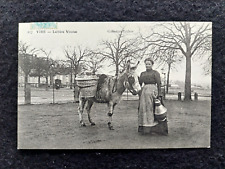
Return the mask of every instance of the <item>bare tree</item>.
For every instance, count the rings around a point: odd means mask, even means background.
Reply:
[[[35,48],[33,48],[28,44],[21,41],[20,41],[18,45],[19,49],[18,50],[19,54],[29,54],[33,55],[37,53],[39,50]]]
[[[203,47],[205,51],[208,51],[208,56],[206,60],[203,65],[203,68],[205,72],[205,75],[210,75],[212,70],[212,41],[208,41],[210,42],[206,43]]]
[[[211,53],[205,62],[203,68],[205,72],[205,75],[210,75],[212,72],[211,73],[212,69],[211,70],[212,62],[212,55]]]
[[[36,48],[31,48],[31,46],[25,43],[21,42],[19,42],[18,49],[18,64],[22,71],[23,71],[24,75],[24,88],[25,104],[30,104],[31,98],[30,92],[30,88],[28,86],[28,78],[33,68],[33,66],[34,58],[36,57],[35,52],[36,54],[37,50]]]
[[[194,23],[186,22],[172,22],[174,23],[170,23],[162,24],[162,27],[163,31],[159,32],[161,31],[154,32],[149,36],[145,38],[145,40],[153,45],[158,46],[162,50],[169,49],[167,48],[174,49],[180,51],[186,59],[186,64],[185,85],[185,96],[184,100],[188,101],[191,100],[191,58],[193,58],[193,56],[198,56],[203,55],[206,51],[204,47],[211,39],[211,25],[207,23],[198,24]]]
[[[40,78],[44,76],[46,64],[46,58],[40,57],[35,56],[33,66],[34,71],[33,71],[29,74],[31,75],[29,76],[38,77],[38,87],[40,87]]]
[[[24,78],[25,87],[26,89],[26,85],[28,82],[28,77],[31,72],[31,71],[33,68],[34,59],[36,56],[35,54],[39,51],[35,48],[33,48],[29,45],[27,43],[19,42],[18,57],[19,57],[18,62],[18,63],[20,67],[24,73],[24,76],[25,80]]]
[[[47,52],[46,50],[42,49],[39,50],[44,54],[44,57],[46,57],[46,61],[44,67],[44,75],[46,79],[46,90],[48,90],[48,79],[50,71],[52,65],[54,65],[54,59],[53,61],[50,57],[51,53],[51,51]]]
[[[137,59],[139,57],[140,60],[142,56],[143,58],[143,54],[140,53],[144,52],[147,48],[149,46],[143,46],[143,42],[142,44],[141,41],[142,39],[138,37],[134,38],[128,38],[128,34],[127,36],[126,31],[124,28],[119,32],[118,32],[115,39],[110,41],[111,40],[103,40],[102,44],[100,45],[103,47],[102,51],[98,52],[98,54],[99,54],[106,58],[110,61],[110,65],[108,66],[115,66],[116,70],[116,73],[115,73],[117,76],[125,64],[127,60]]]
[[[176,52],[177,51],[173,49],[169,49],[167,50],[160,55],[159,54],[160,62],[161,62],[163,67],[166,67],[167,65],[167,72],[166,87],[166,92],[168,95],[169,89],[170,73],[172,69],[176,69],[175,64],[175,63],[179,63],[181,60],[181,56]]]
[[[84,48],[84,50],[81,46],[73,47],[69,47],[69,46],[65,48],[64,51],[66,58],[69,59],[69,60],[71,64],[71,89],[72,87],[72,74],[74,74],[74,78],[76,78],[77,74],[78,74],[80,69],[82,68],[80,67],[82,62],[84,62],[86,57],[90,55],[90,54],[87,48]]]
[[[71,73],[71,66],[70,61],[66,60],[67,61],[63,60],[55,60],[54,63],[55,61],[54,66],[54,70],[53,74],[56,75],[58,72],[58,74],[67,75]]]
[[[49,72],[50,74],[50,85],[53,85],[54,88],[54,76],[58,74],[65,75],[69,74],[70,73],[70,69],[67,63],[66,65],[66,62],[61,60],[54,60],[50,59],[50,63],[51,63]]]
[[[87,57],[85,64],[84,69],[88,70],[92,72],[92,74],[96,74],[98,70],[102,68],[103,66],[103,61],[107,58],[98,54],[95,53],[97,52],[90,51],[90,54],[88,59]]]
[[[155,45],[148,47],[150,48],[150,52],[147,54],[149,55],[153,58],[152,59],[158,63],[158,68],[161,67],[163,67],[163,70],[166,70],[165,67],[167,67],[167,73],[166,84],[166,93],[168,94],[169,89],[170,73],[172,69],[175,69],[176,71],[175,63],[179,63],[181,61],[182,57],[175,49],[171,48],[162,48],[159,46],[153,46]]]

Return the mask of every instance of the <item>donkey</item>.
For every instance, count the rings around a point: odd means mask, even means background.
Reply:
[[[93,97],[85,97],[79,96],[79,106],[78,108],[79,118],[81,126],[86,126],[84,122],[83,121],[83,112],[86,101],[87,103],[86,108],[88,116],[88,119],[91,124],[92,125],[96,125],[95,124],[92,119],[90,114],[91,108],[94,102],[101,103],[106,103],[108,106],[108,126],[110,130],[113,130],[112,119],[113,112],[114,108],[119,102],[121,99],[123,92],[127,89],[134,95],[138,94],[138,93],[141,89],[139,82],[138,77],[135,71],[139,63],[139,61],[134,67],[130,67],[130,62],[128,62],[126,70],[117,77],[111,77],[104,74],[100,75],[98,81],[96,95]]]

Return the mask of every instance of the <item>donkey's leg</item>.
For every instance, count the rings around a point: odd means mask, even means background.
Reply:
[[[87,103],[86,109],[87,111],[89,122],[92,124],[90,125],[95,125],[95,124],[92,120],[90,113],[92,105],[93,105],[93,101],[92,100],[88,100]]]
[[[114,107],[112,102],[109,102],[108,105],[109,110],[108,114],[107,114],[109,119],[108,120],[108,126],[110,130],[114,130],[113,127],[112,122],[113,108]]]
[[[84,122],[83,121],[83,112],[85,104],[87,100],[85,98],[81,97],[79,97],[79,105],[78,110],[79,118],[81,126],[86,126]]]

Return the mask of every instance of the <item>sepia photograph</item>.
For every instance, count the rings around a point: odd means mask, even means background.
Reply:
[[[18,52],[18,102],[17,149],[159,149],[182,148],[210,148],[211,123],[212,39],[212,22],[174,22],[43,22],[19,23]]]

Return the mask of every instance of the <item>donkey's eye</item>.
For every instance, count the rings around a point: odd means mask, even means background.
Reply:
[[[129,83],[132,84],[136,81],[135,80],[133,76],[130,76],[128,79]]]

